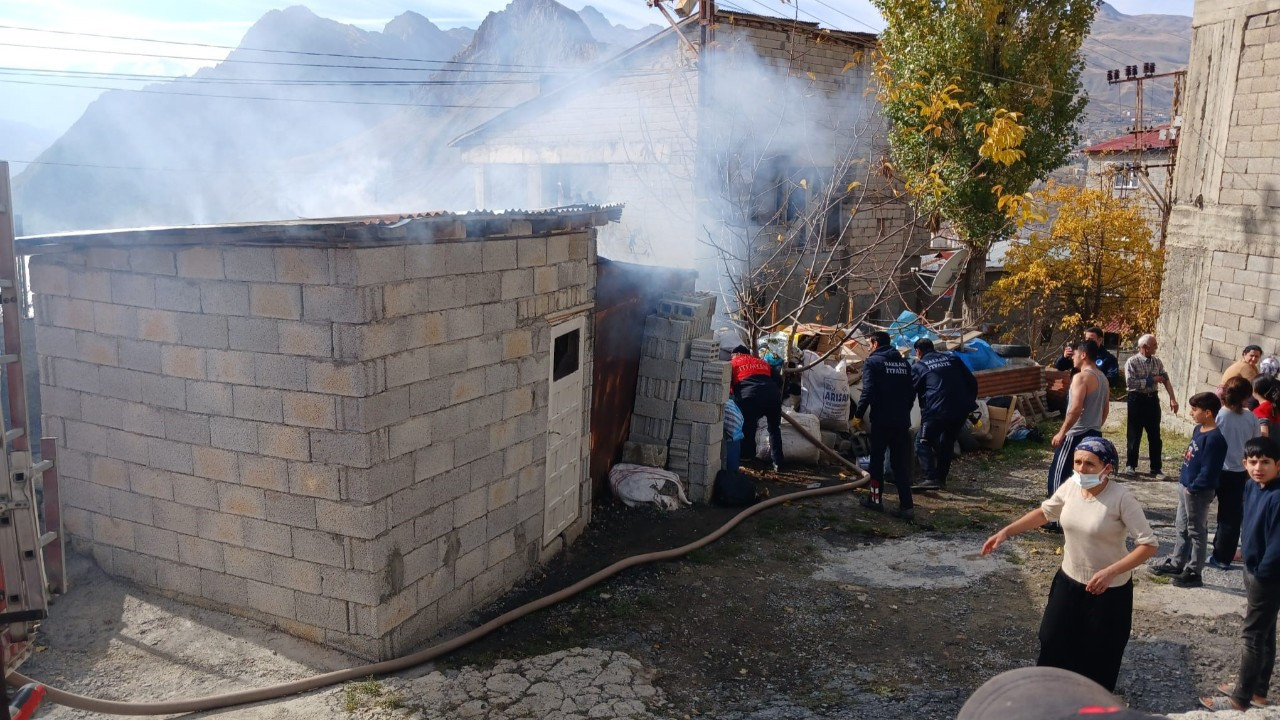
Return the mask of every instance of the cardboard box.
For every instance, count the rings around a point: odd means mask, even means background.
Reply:
[[[990,430],[990,435],[988,439],[981,441],[982,447],[992,450],[1000,450],[1004,446],[1013,412],[1017,408],[1018,398],[1014,397],[1009,408],[988,407]]]

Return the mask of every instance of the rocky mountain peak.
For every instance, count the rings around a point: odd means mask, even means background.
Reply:
[[[581,65],[597,57],[600,49],[595,38],[578,13],[553,0],[514,0],[501,11],[489,13],[479,27],[470,45],[459,55],[458,60],[477,62],[491,62],[515,65],[542,66]]]

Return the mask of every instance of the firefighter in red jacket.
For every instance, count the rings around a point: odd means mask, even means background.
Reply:
[[[784,461],[781,436],[781,379],[777,371],[766,361],[753,355],[747,347],[741,345],[733,350],[731,387],[735,401],[742,412],[744,420],[741,457],[752,458],[756,456],[756,433],[760,418],[765,418],[767,422],[773,471],[779,472]]]

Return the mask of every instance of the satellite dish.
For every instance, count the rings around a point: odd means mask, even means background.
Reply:
[[[929,285],[929,290],[932,295],[937,296],[944,294],[954,285],[960,272],[969,256],[969,251],[966,247],[958,250],[947,259],[939,269]]]

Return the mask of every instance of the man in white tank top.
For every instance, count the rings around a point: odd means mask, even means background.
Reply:
[[[1109,388],[1106,377],[1097,367],[1098,345],[1095,341],[1087,340],[1077,344],[1074,351],[1073,362],[1078,371],[1071,381],[1067,411],[1061,428],[1052,440],[1055,453],[1049,472],[1047,486],[1047,496],[1053,496],[1059,486],[1072,472],[1074,452],[1080,441],[1087,437],[1101,437],[1101,430],[1109,412]]]

